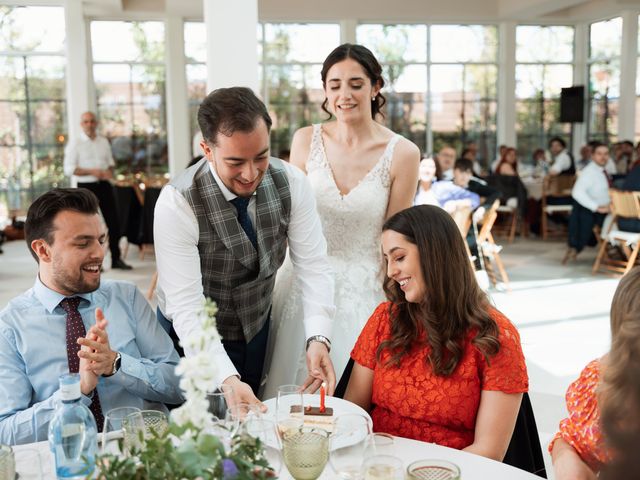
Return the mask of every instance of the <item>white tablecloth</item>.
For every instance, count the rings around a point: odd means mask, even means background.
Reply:
[[[523,176],[522,175],[521,179],[527,190],[528,197],[539,201],[542,197],[543,181],[543,177]]]
[[[404,462],[405,467],[414,461],[422,459],[439,459],[451,461],[460,467],[463,480],[539,480],[540,478],[522,470],[476,455],[441,446],[398,437],[395,437],[394,454]],[[15,451],[25,448],[37,449],[40,453],[44,471],[43,480],[55,479],[55,470],[52,456],[49,450],[47,441],[39,443],[13,447]],[[332,479],[336,477],[328,464],[320,479]],[[292,479],[284,466],[280,479]],[[18,474],[24,471],[25,465],[18,462],[17,469]]]

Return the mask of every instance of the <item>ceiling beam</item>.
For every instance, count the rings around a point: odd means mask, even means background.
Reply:
[[[501,18],[508,19],[518,19],[516,20],[529,19],[534,20],[543,17],[549,17],[560,11],[579,6],[586,3],[590,3],[590,0],[500,0],[498,13]]]

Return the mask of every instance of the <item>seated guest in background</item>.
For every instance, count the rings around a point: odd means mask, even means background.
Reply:
[[[533,176],[543,176],[548,168],[548,162],[547,162],[545,150],[541,148],[537,148],[539,149],[534,150],[532,154]]]
[[[617,144],[617,148],[615,151],[613,160],[616,169],[616,173],[620,175],[626,175],[630,169],[633,164],[634,145],[631,141],[625,140]]]
[[[414,201],[414,205],[434,205],[443,208],[450,213],[459,207],[468,206],[475,210],[479,205],[479,196],[467,190],[457,186],[450,181],[433,181],[437,174],[437,165],[432,158],[426,158],[421,161],[419,170],[420,180],[417,193]]]
[[[607,445],[614,453],[613,457],[603,468],[598,478],[605,480],[640,480],[640,456],[637,449],[640,444],[640,384],[640,322],[640,268],[636,267],[624,276],[617,290],[614,302],[619,298],[623,315],[619,320],[621,324],[612,342],[611,350],[606,359],[602,384],[598,396],[601,413],[601,421],[602,431]],[[614,320],[612,308],[612,330]]]
[[[98,211],[98,201],[94,194],[85,189],[54,189],[37,198],[28,210],[25,228],[26,242],[38,264],[38,274],[33,287],[11,301],[0,313],[0,443],[13,445],[46,440],[48,426],[60,397],[58,376],[68,372],[80,372],[82,401],[94,414],[99,430],[103,427],[103,415],[113,408],[125,406],[149,408],[149,402],[180,403],[183,399],[174,370],[179,358],[169,337],[158,323],[154,314],[143,295],[133,284],[119,281],[101,281],[101,268],[104,256],[105,229]]]
[[[498,165],[495,172],[499,175],[518,176],[517,165],[517,161],[516,148],[508,147],[505,152]]]
[[[496,173],[497,167],[505,153],[508,147],[507,145],[500,145],[499,148],[498,153],[495,160],[492,162],[491,167],[491,173]]]
[[[471,161],[473,165],[473,172],[475,176],[480,177],[487,175],[484,171],[477,158],[477,147],[474,148],[465,148],[461,154],[461,158],[465,158]]]
[[[437,162],[439,167],[439,171],[441,174],[438,178],[438,180],[453,180],[453,170],[456,159],[456,151],[452,146],[446,145],[441,148],[436,157]]]
[[[575,174],[575,167],[573,159],[566,147],[566,143],[561,137],[553,137],[549,142],[549,149],[551,156],[551,165],[548,173],[553,176],[562,175],[571,175]]]
[[[622,186],[622,190],[629,191],[640,191],[640,166],[635,166],[626,177]],[[617,222],[618,226],[621,230],[631,232],[640,232],[640,219],[634,219],[618,217]]]
[[[569,386],[566,395],[566,403],[569,416],[560,422],[560,428],[549,444],[549,450],[552,456],[556,480],[581,479],[596,479],[597,474],[612,458],[609,450],[605,445],[600,427],[600,403],[619,400],[614,385],[602,389],[602,377],[606,380],[615,379],[613,383],[622,383],[621,388],[638,387],[638,365],[633,369],[623,369],[627,362],[621,359],[631,357],[640,358],[640,268],[635,268],[622,278],[612,299],[610,318],[612,345],[611,353],[590,362],[582,371],[578,379]],[[629,412],[630,405],[619,404],[619,411],[611,412],[621,423],[630,419],[624,412]],[[618,360],[612,359],[617,349]]]
[[[583,170],[586,166],[590,163],[591,159],[592,150],[590,144],[586,144],[581,147],[580,152],[580,159],[576,163],[576,170],[579,171]]]
[[[636,167],[640,165],[640,141],[636,144],[635,151],[636,155],[636,159],[632,164],[629,170],[631,171],[632,170]]]
[[[572,189],[573,208],[569,220],[569,226],[568,248],[562,263],[565,264],[569,261],[576,259],[577,255],[588,245],[595,246],[596,240],[593,231],[594,226],[601,227],[605,217],[609,210],[609,196],[610,178],[604,168],[609,157],[607,145],[598,144],[593,147],[592,160],[582,171]]]
[[[496,189],[482,182],[472,178],[473,174],[472,167],[472,163],[466,159],[459,159],[455,162],[453,183],[458,186],[476,194],[484,198],[483,206],[486,208],[490,208],[494,201],[501,198],[501,193]]]
[[[377,308],[365,326],[351,354],[355,362],[345,397],[371,413],[374,430],[464,450],[501,461],[510,442],[523,392],[528,390],[528,378],[518,332],[511,322],[491,305],[486,295],[478,286],[457,226],[447,213],[436,207],[424,205],[403,210],[386,221],[383,227],[382,248],[386,264],[385,292],[388,300]]]

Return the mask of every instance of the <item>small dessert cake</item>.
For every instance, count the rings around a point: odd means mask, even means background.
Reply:
[[[333,423],[334,419],[333,414],[333,409],[330,407],[325,408],[323,412],[320,407],[316,407],[306,406],[304,409],[304,427],[321,428],[329,432],[333,432]],[[291,406],[291,413],[295,413],[300,412],[300,405]]]

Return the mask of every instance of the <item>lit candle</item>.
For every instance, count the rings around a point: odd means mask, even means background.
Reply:
[[[325,392],[326,394],[325,387],[326,385],[324,381],[321,385],[320,390],[320,413],[324,413],[326,409],[325,404]]]

